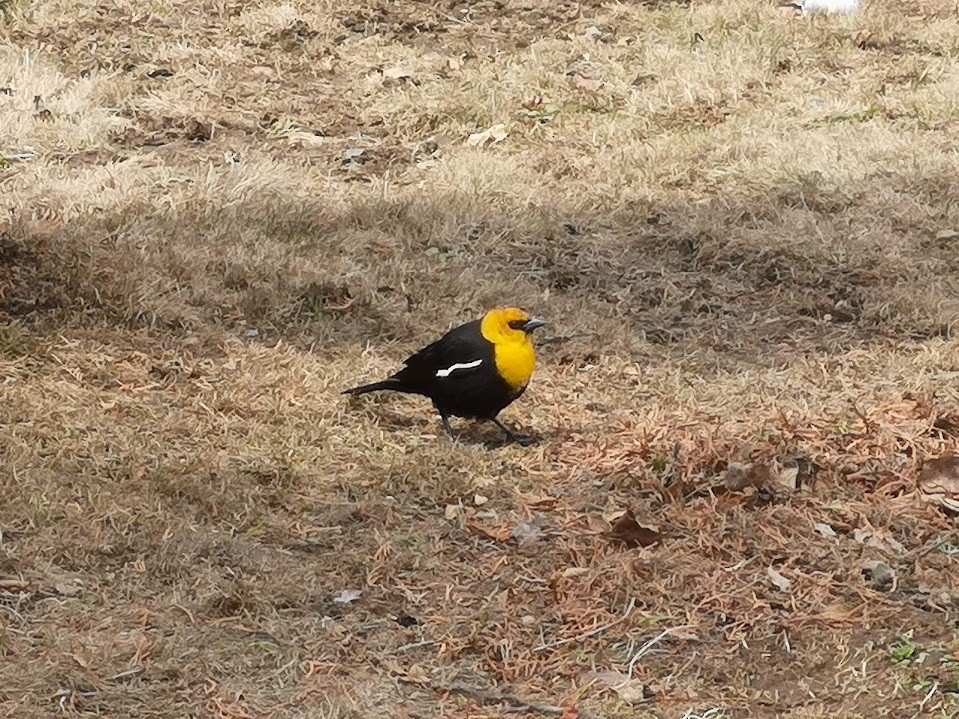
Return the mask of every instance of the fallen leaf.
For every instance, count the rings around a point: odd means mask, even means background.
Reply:
[[[444,516],[446,520],[451,521],[455,520],[459,515],[463,509],[459,505],[455,504],[450,504],[445,506],[444,512]]]
[[[512,529],[512,536],[519,544],[537,537],[542,531],[538,525],[531,523],[521,523]]]
[[[474,504],[477,506],[483,506],[489,502],[489,498],[485,496],[478,494],[474,494]]]
[[[854,39],[855,45],[860,49],[866,49],[870,44],[872,37],[872,33],[867,30],[860,30],[856,35]]]
[[[383,77],[387,79],[392,79],[397,80],[411,77],[412,75],[411,71],[401,66],[394,66],[383,71]]]
[[[504,543],[513,539],[513,533],[504,529],[496,529],[482,525],[473,520],[469,520],[466,525],[468,529],[478,534],[494,541]]]
[[[334,597],[332,601],[337,604],[349,604],[357,600],[361,597],[362,593],[360,590],[344,589],[335,597]]]
[[[796,466],[785,466],[778,471],[776,478],[779,484],[791,490],[798,490],[799,486],[799,468],[797,464]]]
[[[792,586],[792,581],[788,579],[772,567],[767,567],[767,576],[774,586],[780,591],[786,593],[790,593]]]
[[[495,144],[501,142],[507,138],[508,134],[505,128],[505,124],[499,123],[483,131],[471,134],[467,140],[467,144],[474,146],[482,146]]]
[[[951,241],[959,238],[959,233],[955,230],[950,229],[938,232],[935,239],[938,241]]]
[[[603,671],[587,671],[582,673],[579,677],[580,686],[585,686],[591,683],[598,683],[608,687],[611,687],[630,680],[630,677],[622,673],[610,670]]]
[[[931,459],[925,461],[919,475],[918,483],[921,491],[926,494],[935,495],[944,495],[959,499],[959,457],[952,455],[945,455]]]
[[[579,567],[569,567],[562,572],[562,578],[572,578],[576,577],[581,576],[589,572],[589,568]]]
[[[834,529],[829,525],[824,523],[815,523],[814,528],[817,532],[826,537],[835,537],[836,533]]]
[[[579,89],[588,92],[596,92],[603,87],[604,83],[600,80],[584,77],[580,75],[576,75],[573,80],[573,85]]]
[[[612,687],[613,689],[622,700],[630,704],[637,704],[646,701],[647,697],[645,684],[641,680],[631,679]]]
[[[852,536],[854,540],[858,543],[873,547],[887,552],[891,550],[895,554],[903,554],[906,548],[896,539],[867,530],[858,528],[853,531]]]
[[[659,532],[647,527],[638,524],[631,509],[627,509],[613,524],[608,535],[611,539],[622,542],[630,548],[651,546],[661,541],[663,535]]]
[[[868,538],[872,536],[872,531],[864,530],[860,528],[856,528],[852,534],[853,539],[858,543],[864,544]]]
[[[54,588],[57,594],[64,596],[70,597],[78,595],[81,590],[79,586],[76,583],[64,581],[56,584]]]
[[[764,465],[758,465],[751,463],[729,462],[725,474],[724,485],[729,491],[740,492],[750,487],[760,487],[768,484],[770,477],[770,469]]]
[[[885,589],[894,584],[895,578],[895,572],[889,565],[881,561],[873,560],[865,563],[863,566],[864,571],[869,574],[873,584],[878,589]]]
[[[405,678],[412,683],[424,684],[429,683],[430,679],[428,673],[421,665],[413,664],[406,672]]]

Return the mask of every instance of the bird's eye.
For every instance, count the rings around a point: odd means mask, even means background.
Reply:
[[[525,327],[527,320],[513,320],[508,323],[510,328],[516,330],[521,330]]]

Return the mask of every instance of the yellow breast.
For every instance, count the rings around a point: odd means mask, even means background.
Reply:
[[[532,344],[529,340],[525,342],[509,342],[495,345],[495,361],[498,372],[516,394],[523,390],[528,385],[536,366],[536,355]]]

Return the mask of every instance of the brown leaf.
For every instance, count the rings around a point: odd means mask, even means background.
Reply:
[[[918,487],[924,500],[940,504],[944,507],[954,512],[959,512],[959,457],[952,455],[945,455],[925,461],[918,480]]]
[[[383,78],[397,80],[411,77],[412,74],[410,70],[401,66],[397,66],[383,70]]]
[[[787,593],[791,592],[792,585],[792,581],[785,577],[772,567],[767,567],[767,576],[773,585],[780,591]]]
[[[760,487],[768,485],[771,475],[770,470],[766,465],[749,463],[731,462],[727,466],[724,486],[731,491],[740,492],[749,487]]]
[[[406,672],[406,678],[409,682],[423,684],[429,683],[430,679],[426,670],[420,664],[413,664]]]
[[[582,75],[576,75],[573,80],[573,83],[575,87],[586,92],[596,92],[602,88],[604,84],[601,80],[593,79],[581,76]]]
[[[919,476],[919,487],[925,494],[945,494],[959,499],[959,457],[951,455],[946,455],[928,460],[924,464]]]
[[[613,524],[609,534],[610,539],[622,542],[629,548],[650,546],[660,542],[663,536],[660,532],[640,525],[636,520],[632,509],[628,509]]]
[[[503,543],[511,541],[514,539],[511,531],[503,528],[497,529],[485,526],[480,524],[474,520],[469,520],[465,526],[472,531],[494,541]]]
[[[490,127],[489,129],[471,134],[467,140],[467,144],[474,146],[483,146],[495,144],[504,141],[508,136],[505,124],[500,123]]]
[[[647,693],[645,685],[642,681],[635,679],[631,679],[623,683],[612,686],[613,689],[621,699],[629,704],[638,704],[647,700]]]

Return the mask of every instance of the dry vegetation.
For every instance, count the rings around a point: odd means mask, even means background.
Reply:
[[[762,0],[687,2],[330,0],[288,3],[8,1],[0,33],[0,453],[0,715],[138,717],[500,717],[517,710],[574,717],[852,717],[959,716],[955,548],[959,541],[950,514],[917,493],[917,475],[927,459],[956,449],[959,432],[959,194],[959,22],[953,2],[873,2],[858,18],[801,18]],[[554,323],[533,388],[503,418],[544,438],[534,449],[496,446],[496,429],[459,423],[464,440],[451,447],[425,402],[402,397],[346,401],[339,390],[388,371],[417,346],[497,302],[523,305]],[[502,123],[501,142],[472,145],[466,138]]]

